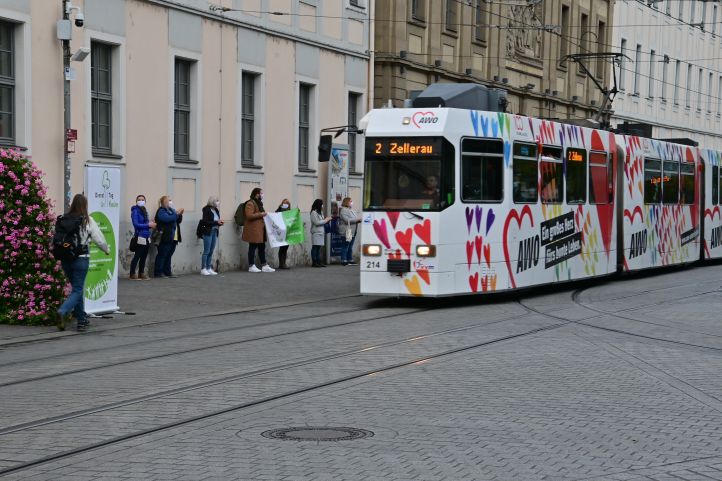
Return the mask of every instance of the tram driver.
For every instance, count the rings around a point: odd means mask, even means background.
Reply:
[[[440,193],[438,186],[438,180],[437,176],[433,175],[426,176],[425,186],[422,192],[425,197],[432,200],[432,208],[437,208],[439,203]]]

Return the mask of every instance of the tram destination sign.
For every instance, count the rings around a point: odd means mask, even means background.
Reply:
[[[395,157],[418,158],[439,157],[442,152],[442,137],[402,137],[400,138],[368,138],[366,141],[366,158],[391,158]]]

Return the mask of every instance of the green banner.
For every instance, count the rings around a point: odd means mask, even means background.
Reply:
[[[303,244],[305,240],[305,235],[303,223],[301,218],[300,209],[296,208],[288,211],[281,212],[286,229],[286,242],[290,245],[299,244]]]

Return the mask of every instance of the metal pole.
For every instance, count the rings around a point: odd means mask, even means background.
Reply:
[[[71,196],[71,165],[68,150],[68,146],[67,133],[71,126],[71,104],[70,81],[67,76],[70,68],[70,40],[62,40],[63,58],[64,100],[64,126],[63,130],[64,176],[64,211],[68,211],[70,206]],[[62,12],[64,21],[70,19],[66,9],[68,0],[62,0]]]

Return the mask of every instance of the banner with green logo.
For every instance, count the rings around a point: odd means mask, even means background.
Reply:
[[[303,224],[300,214],[300,209],[294,209],[277,213],[269,213],[264,218],[267,235],[271,247],[278,247],[287,245],[302,244],[305,239]]]
[[[100,165],[86,164],[86,182],[85,193],[88,199],[88,210],[90,215],[99,227],[109,247],[110,255],[106,255],[91,242],[90,251],[90,263],[84,289],[85,301],[85,311],[90,314],[97,314],[118,311],[118,268],[117,249],[119,228],[121,175],[119,167]]]

